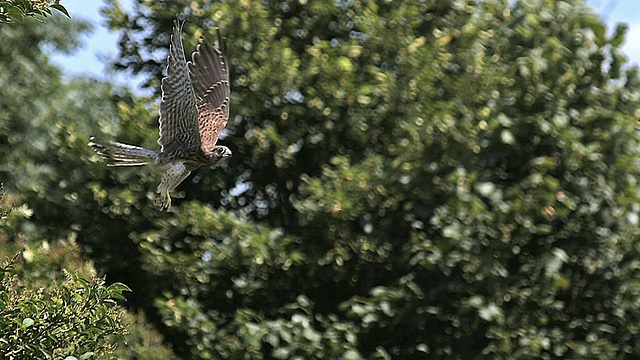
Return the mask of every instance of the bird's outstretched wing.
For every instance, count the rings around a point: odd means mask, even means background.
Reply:
[[[196,104],[198,114],[199,130],[202,150],[206,155],[213,150],[220,134],[228,122],[230,88],[228,63],[226,57],[226,48],[224,40],[218,30],[218,40],[215,48],[201,38],[200,42],[192,56],[192,60],[189,64],[189,73],[195,94]]]
[[[184,22],[180,23],[176,20],[172,31],[166,75],[162,80],[161,88],[162,92],[162,99],[160,107],[160,136],[158,142],[161,146],[161,153],[187,152],[199,149],[201,144],[198,120],[198,111],[196,107],[194,91],[191,82],[182,42],[181,33]]]

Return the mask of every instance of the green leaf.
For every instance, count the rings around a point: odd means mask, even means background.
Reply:
[[[22,327],[25,328],[26,328],[34,324],[36,322],[33,319],[29,318],[25,318],[22,322]]]
[[[84,360],[88,359],[94,355],[96,353],[92,352],[87,352],[83,354],[77,359],[80,360]]]
[[[511,145],[515,144],[516,139],[515,138],[515,137],[511,131],[505,129],[501,132],[500,136],[503,143]]]
[[[348,349],[350,350],[345,351],[341,358],[341,359],[346,360],[360,360],[364,358],[356,351],[351,349]]]
[[[19,22],[23,22],[25,17],[25,13],[19,8],[15,6],[11,5],[5,5],[5,14],[13,21]]]
[[[52,7],[51,8],[55,9],[61,12],[69,18],[71,18],[71,17],[67,10],[63,5],[59,4],[54,4],[50,6]]]
[[[351,72],[353,69],[353,65],[351,61],[348,57],[342,56],[337,59],[337,64],[340,69],[346,72]]]
[[[125,346],[128,345],[128,340],[123,334],[119,333],[117,333],[116,336]]]
[[[121,293],[125,291],[130,292],[132,292],[132,290],[126,285],[122,283],[118,282],[111,284],[108,288],[108,290],[112,292]]]

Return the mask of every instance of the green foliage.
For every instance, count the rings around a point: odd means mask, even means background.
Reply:
[[[0,221],[4,220],[8,215],[11,211],[12,207],[5,198],[4,186],[1,182],[0,185]]]
[[[123,300],[123,292],[130,291],[127,286],[117,283],[105,286],[104,279],[96,278],[95,271],[91,263],[83,260],[80,249],[72,239],[58,243],[24,244],[9,242],[0,246],[0,255],[20,253],[11,261],[4,264],[0,293],[0,326],[1,333],[13,335],[9,337],[0,337],[0,353],[7,356],[64,358],[68,356],[111,359],[170,359],[175,357],[169,348],[162,344],[162,337],[148,324],[144,315],[125,312],[114,302]],[[23,212],[20,207],[11,218],[12,222]],[[13,349],[23,352],[12,353]]]
[[[0,352],[5,356],[15,358],[64,358],[68,356],[85,359],[110,353],[115,345],[111,339],[114,335],[123,337],[124,327],[121,321],[121,310],[116,305],[116,300],[123,299],[123,291],[130,291],[125,285],[118,282],[105,287],[104,279],[93,277],[89,280],[75,274],[65,272],[65,281],[49,283],[47,287],[36,289],[20,281],[16,274],[16,257],[11,261],[7,261],[0,270],[2,274],[0,289],[0,334]]]
[[[52,9],[60,12],[69,17],[71,17],[64,6],[60,4],[60,0],[10,0],[6,1],[0,1],[0,23],[22,22],[27,17],[48,16],[52,15]]]
[[[0,51],[0,63],[16,70],[0,79],[0,156],[7,161],[0,171],[9,193],[19,194],[21,202],[5,231],[10,241],[75,238],[110,280],[126,283],[134,290],[127,303],[147,313],[178,356],[186,358],[327,358],[368,359],[414,358],[607,359],[640,356],[637,334],[639,322],[637,180],[639,151],[636,124],[640,96],[637,69],[627,69],[620,48],[626,33],[621,25],[610,37],[600,19],[580,1],[395,1],[230,1],[220,2],[138,3],[129,14],[114,1],[104,10],[111,28],[123,30],[117,68],[150,74],[148,85],[157,87],[164,64],[147,54],[164,54],[175,13],[186,19],[185,49],[192,51],[200,35],[213,39],[216,25],[227,38],[232,75],[232,118],[221,141],[235,153],[224,167],[198,172],[179,187],[173,213],[158,213],[152,204],[157,177],[150,168],[108,169],[86,147],[89,134],[154,147],[157,139],[157,98],[138,98],[108,85],[84,79],[61,82],[59,71],[48,64],[39,47],[23,43],[24,33],[35,45],[49,41],[70,48],[53,25],[49,34],[37,27],[0,29],[8,40]],[[24,63],[11,60],[25,52]]]
[[[163,51],[175,12],[187,18],[186,48],[192,48],[199,35],[211,36],[215,24],[227,38],[233,72],[232,119],[223,142],[235,151],[229,167],[210,174],[195,174],[194,183],[181,187],[188,199],[171,218],[160,217],[149,230],[130,233],[142,245],[144,270],[155,276],[163,294],[155,302],[179,353],[196,358],[285,358],[289,357],[418,358],[429,356],[466,359],[481,356],[517,358],[545,357],[606,358],[640,353],[635,341],[637,294],[635,267],[638,199],[636,189],[638,147],[634,116],[639,102],[636,73],[623,70],[625,59],[618,49],[625,32],[622,27],[609,39],[601,21],[579,1],[499,2],[395,2],[391,5],[365,1],[263,2],[230,1],[212,4],[149,5],[126,14],[115,2],[106,12],[114,28],[124,29],[119,67],[160,74],[162,65],[142,57],[145,52]],[[134,25],[144,20],[161,30],[151,34]],[[214,210],[209,206],[220,203],[228,210]]]
[[[163,345],[163,338],[148,322],[143,313],[139,313],[133,314],[129,312],[124,312],[122,318],[123,323],[125,323],[127,332],[126,337],[126,343],[119,340],[118,345],[111,358],[114,359],[140,360],[173,359],[176,358],[174,353],[167,346]]]
[[[0,294],[22,304],[27,303],[45,308],[38,313],[22,314],[35,322],[28,328],[37,336],[47,336],[37,331],[42,322],[42,315],[57,308],[51,301],[73,293],[68,311],[78,311],[50,326],[58,325],[79,332],[77,337],[59,337],[59,347],[78,358],[83,354],[79,348],[83,340],[92,358],[98,358],[101,352],[105,354],[102,358],[139,359],[170,358],[174,357],[169,349],[161,344],[161,338],[142,315],[129,315],[113,303],[125,288],[111,280],[105,283],[103,278],[96,278],[92,262],[86,260],[87,251],[95,250],[86,246],[83,252],[74,242],[83,240],[80,222],[90,211],[78,206],[78,194],[94,196],[92,184],[87,177],[97,170],[104,171],[97,165],[86,174],[89,152],[86,148],[86,136],[78,138],[75,134],[113,134],[119,105],[124,108],[129,95],[120,89],[87,78],[76,78],[64,83],[58,68],[50,64],[42,48],[71,51],[77,46],[79,33],[87,30],[87,24],[53,17],[46,25],[32,22],[25,26],[0,28],[3,44],[0,50],[0,63],[6,71],[0,75],[1,90],[0,105],[0,153],[4,161],[0,171],[0,176],[7,185],[7,195],[2,206],[5,210],[15,205],[11,214],[0,223],[0,253],[10,257],[19,252],[24,259],[4,279],[12,278],[11,288],[4,288]],[[31,347],[37,351],[51,352],[54,348],[45,342],[43,347]],[[96,328],[82,330],[90,322],[104,327],[100,331]],[[104,310],[110,317],[96,318]],[[115,322],[111,328],[104,324],[110,319]],[[64,224],[55,224],[61,217],[67,219]],[[81,150],[77,153],[70,150],[73,145]],[[121,338],[107,335],[117,331]],[[60,244],[50,239],[67,239]],[[127,248],[116,244],[120,252]],[[117,258],[115,246],[110,252]],[[87,306],[81,311],[77,308],[82,304]],[[38,353],[35,358],[44,357],[44,353]],[[126,344],[122,337],[127,331]],[[106,262],[113,255],[106,255]],[[81,187],[76,182],[85,182]]]

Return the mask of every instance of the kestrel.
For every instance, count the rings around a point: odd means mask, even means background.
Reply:
[[[212,47],[201,37],[190,62],[186,62],[181,36],[183,22],[175,21],[171,37],[166,75],[161,82],[162,97],[159,114],[159,152],[132,145],[109,141],[99,141],[91,136],[89,145],[100,155],[112,161],[111,166],[121,166],[152,165],[164,171],[161,181],[157,188],[158,197],[154,203],[162,210],[169,210],[171,203],[170,192],[178,186],[193,170],[211,166],[221,159],[232,155],[231,150],[225,146],[216,145],[219,135],[228,122],[230,86],[228,65],[224,40],[218,30],[218,42]]]

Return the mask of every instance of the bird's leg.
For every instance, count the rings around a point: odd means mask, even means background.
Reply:
[[[162,179],[157,189],[159,195],[154,204],[161,210],[169,209],[171,205],[171,201],[170,192],[176,188],[190,173],[183,162],[176,162],[169,164],[162,176]]]

